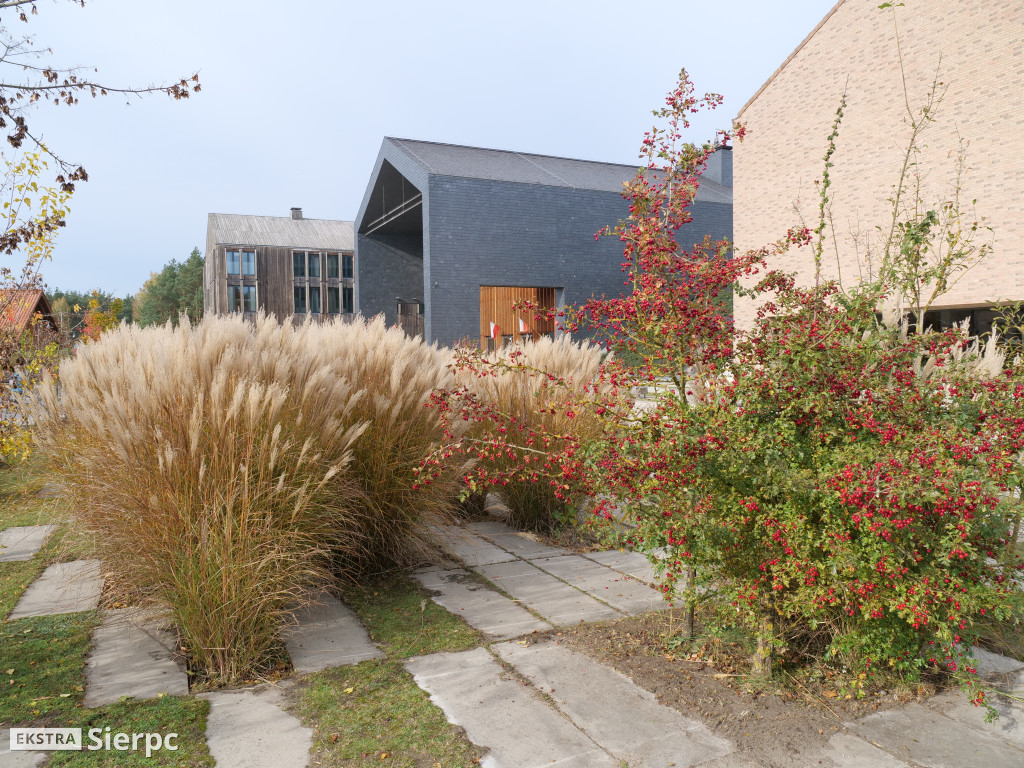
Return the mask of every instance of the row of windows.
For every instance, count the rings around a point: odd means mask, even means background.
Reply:
[[[256,276],[256,258],[255,251],[245,250],[226,250],[226,273],[230,276]],[[319,278],[322,273],[321,267],[323,254],[317,252],[295,251],[293,255],[293,276],[301,278]],[[352,254],[326,253],[326,279],[354,279],[354,263]]]
[[[354,288],[350,285],[343,286],[328,286],[326,290],[328,314],[338,314],[340,298],[340,311],[345,314],[352,314],[354,310]],[[304,314],[308,312],[312,314],[318,314],[322,313],[321,298],[321,293],[318,287],[294,286],[294,313],[299,314]]]
[[[321,274],[321,262],[322,254],[314,252],[295,251],[293,255],[293,276],[299,278],[319,278]],[[339,279],[339,253],[326,253],[326,279]],[[341,279],[354,279],[354,273],[353,254],[340,254]]]
[[[256,260],[254,251],[250,251],[226,250],[226,270],[228,275],[235,276],[241,275],[248,276],[255,276],[256,272]]]

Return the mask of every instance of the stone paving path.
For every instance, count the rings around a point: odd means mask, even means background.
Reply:
[[[206,734],[208,747],[219,768],[302,768],[307,765],[312,744],[312,730],[303,726],[296,718],[284,710],[286,685],[273,687],[207,693],[199,695],[210,702]]]
[[[25,590],[14,609],[7,618],[11,620],[32,616],[39,616],[78,612],[95,609],[98,605],[103,585],[100,562],[96,560],[80,560],[53,564]]]
[[[553,625],[565,625],[583,621],[600,621],[665,607],[661,593],[649,586],[653,581],[653,571],[643,556],[629,553],[615,553],[603,563],[597,559],[575,555],[566,550],[540,543],[532,535],[516,531],[501,522],[485,521],[470,524],[462,528],[441,528],[435,530],[452,555],[531,611]],[[509,618],[508,625],[499,629],[491,621],[492,614],[486,613],[479,619],[473,610],[465,610],[460,600],[469,596],[470,590],[452,586],[465,578],[465,571],[453,570],[449,577],[434,569],[429,585],[420,577],[426,588],[442,592],[434,601],[464,617],[470,625],[495,637],[513,637],[515,619]],[[502,603],[502,597],[496,593],[486,599],[495,611]],[[473,590],[474,598],[478,603],[484,600],[480,590]],[[631,572],[643,577],[641,581],[626,578]],[[515,603],[504,608],[510,613]]]
[[[284,634],[287,649],[296,672],[302,674],[314,672],[333,667],[356,664],[364,660],[384,657],[383,653],[371,643],[370,638],[355,614],[335,597],[326,594],[320,596],[317,603],[311,605],[299,612],[297,625],[288,629]]]
[[[8,528],[0,532],[0,562],[13,561],[29,561],[42,546],[47,538],[55,529],[56,525],[39,525],[37,526],[25,526]]]
[[[413,576],[428,590],[438,593],[432,598],[436,603],[464,619],[469,624],[493,639],[507,639],[538,631],[545,631],[552,628],[550,624],[534,616],[518,604],[474,579],[468,570],[427,568],[414,572]]]
[[[92,648],[87,662],[84,706],[89,708],[103,706],[126,696],[142,699],[157,697],[161,694],[184,695],[188,693],[188,678],[184,668],[175,657],[175,638],[160,619],[149,617],[134,608],[106,612],[102,624],[94,631]]]
[[[465,567],[427,567],[412,574],[441,605],[499,643],[461,653],[432,655],[405,660],[405,667],[453,722],[463,727],[471,741],[490,750],[481,763],[490,768],[603,768],[671,766],[697,768],[757,768],[756,756],[742,755],[703,724],[684,717],[616,671],[552,641],[508,640],[563,624],[620,617],[662,606],[652,567],[636,553],[606,552],[576,556],[493,521],[436,531]],[[1024,705],[1007,699],[996,701],[1002,717],[993,725],[959,693],[948,693],[917,705],[875,714],[845,725],[849,732],[836,734],[825,748],[794,756],[793,765],[839,768],[1019,768],[1024,767]],[[206,740],[219,768],[306,767],[313,734],[285,710],[288,680],[276,686],[202,694],[211,704]],[[187,693],[187,678],[173,658],[173,638],[158,623],[133,610],[109,611],[97,631],[87,666],[86,707],[101,706],[124,696],[143,697]],[[303,611],[284,638],[297,673],[305,673],[382,656],[353,612],[337,600],[326,595],[320,604]],[[97,560],[51,565],[24,594],[9,619],[93,609],[97,606],[103,582]],[[1010,689],[1024,690],[1024,664],[978,650],[979,667]],[[0,729],[0,768],[41,765],[46,753],[9,752],[6,729]],[[8,553],[40,547],[49,531],[8,529]],[[490,589],[480,575],[505,592]]]

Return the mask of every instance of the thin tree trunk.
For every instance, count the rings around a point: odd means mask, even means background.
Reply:
[[[759,600],[758,623],[756,628],[757,646],[753,658],[752,673],[754,677],[768,679],[772,676],[774,656],[774,641],[776,633],[776,613],[770,590],[763,589]]]
[[[694,625],[696,596],[696,570],[693,568],[688,568],[685,573],[683,615],[682,636],[688,639],[694,636],[695,629]]]

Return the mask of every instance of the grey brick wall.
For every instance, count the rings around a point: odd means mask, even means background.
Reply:
[[[429,340],[449,344],[466,337],[479,337],[479,289],[481,285],[535,286],[563,288],[565,304],[580,304],[592,296],[621,294],[625,289],[622,268],[622,244],[615,238],[594,239],[595,232],[627,215],[627,206],[618,193],[461,178],[432,176],[429,184],[425,228],[425,256],[429,263],[426,332]],[[698,203],[693,208],[694,219],[679,235],[679,242],[685,247],[709,234],[716,238],[732,237],[732,213],[730,205]]]
[[[422,247],[419,238],[412,239],[380,238],[357,235],[356,279],[356,309],[368,318],[383,312],[386,321],[389,325],[397,322],[396,296],[404,300],[423,299],[423,258],[415,253]]]

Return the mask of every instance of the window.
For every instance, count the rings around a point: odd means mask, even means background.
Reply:
[[[309,308],[311,313],[317,314],[321,313],[321,294],[318,286],[311,286],[309,293]]]
[[[237,285],[227,285],[227,312],[237,312],[241,311],[241,287]]]
[[[256,276],[256,266],[255,251],[242,251],[242,257],[241,262],[242,270],[242,274],[246,276]]]
[[[326,277],[329,279],[336,279],[339,277],[338,268],[338,253],[327,253]]]
[[[339,288],[335,286],[327,286],[327,312],[330,314],[337,314],[339,311]]]
[[[343,304],[342,311],[346,314],[352,314],[354,311],[354,288],[350,285],[342,286],[342,294]]]
[[[353,254],[342,254],[342,277],[345,279],[354,279],[354,273]]]
[[[255,313],[257,310],[257,295],[255,286],[244,286],[241,288],[242,294],[242,310],[247,313]]]
[[[239,252],[236,250],[226,250],[226,273],[229,275],[239,275],[240,271]]]
[[[294,289],[294,314],[302,314],[306,313],[306,286],[296,286]]]
[[[309,268],[308,275],[312,278],[320,278],[320,253],[309,253]]]
[[[306,277],[306,256],[305,252],[293,252],[293,276],[296,277],[302,278]]]

